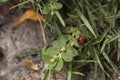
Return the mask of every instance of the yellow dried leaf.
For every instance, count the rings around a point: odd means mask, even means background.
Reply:
[[[26,59],[24,62],[25,66],[33,70],[38,71],[39,69],[39,67],[35,64],[29,60]]]
[[[27,10],[23,16],[18,20],[12,28],[13,29],[15,29],[26,20],[28,19],[33,21],[36,22],[40,21],[40,22],[44,23],[45,21],[45,16],[38,15],[34,10],[30,9],[31,10]]]

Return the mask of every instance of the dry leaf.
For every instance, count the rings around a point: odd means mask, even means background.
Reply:
[[[26,59],[24,63],[26,67],[30,68],[31,69],[37,71],[39,70],[39,67],[35,64],[29,60]]]
[[[28,19],[33,21],[36,22],[40,21],[40,22],[44,23],[45,21],[45,16],[38,15],[34,10],[30,9],[31,10],[27,10],[24,15],[20,18],[12,28],[13,29],[15,29],[26,20]]]

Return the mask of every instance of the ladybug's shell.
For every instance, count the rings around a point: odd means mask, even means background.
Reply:
[[[77,40],[79,44],[84,44],[85,42],[85,40],[84,36],[80,36]]]

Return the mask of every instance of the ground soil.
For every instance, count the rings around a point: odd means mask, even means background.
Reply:
[[[22,12],[17,12],[13,14],[9,14],[8,16],[4,17],[4,19],[0,20],[1,23],[4,23],[0,25],[0,47],[4,48],[3,49],[3,51],[4,57],[1,57],[0,62],[0,80],[42,80],[44,76],[45,65],[41,58],[41,54],[40,54],[37,56],[36,57],[28,56],[19,60],[14,57],[17,54],[23,51],[26,51],[34,49],[39,49],[43,47],[44,46],[43,41],[43,39],[39,23],[35,23],[31,21],[26,21],[18,27],[15,31],[11,28],[14,23],[19,19],[22,14]],[[24,65],[24,61],[25,59],[29,59],[30,60],[39,66],[40,70],[39,71],[35,71],[28,68]],[[53,39],[53,33],[50,32],[49,29],[45,29],[45,37],[46,35],[47,44],[50,44]],[[65,80],[66,78],[66,74],[62,72],[61,72],[54,75],[52,80]]]

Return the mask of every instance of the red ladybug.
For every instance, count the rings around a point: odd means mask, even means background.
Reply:
[[[85,37],[84,36],[80,36],[77,40],[78,43],[82,45],[85,43]]]

